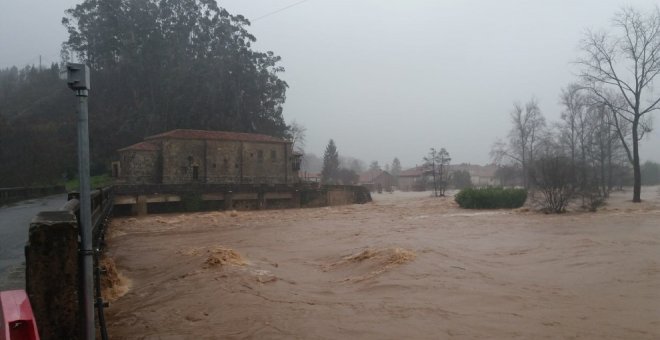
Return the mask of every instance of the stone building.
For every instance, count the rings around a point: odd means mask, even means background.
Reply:
[[[423,166],[417,166],[400,172],[398,178],[398,186],[399,190],[404,191],[423,191],[427,189],[428,180],[427,175]]]
[[[129,184],[180,184],[197,183],[220,184],[291,184],[299,182],[298,173],[300,166],[300,155],[293,153],[291,141],[260,134],[215,131],[178,129],[148,137],[142,142],[118,150],[120,160],[112,164],[113,175],[117,177],[117,182]]]
[[[369,170],[361,174],[359,180],[360,185],[362,185],[366,187],[372,192],[376,191],[381,192],[384,190],[390,193],[393,189],[392,188],[395,184],[395,180],[393,176],[386,171],[373,169],[375,170]]]

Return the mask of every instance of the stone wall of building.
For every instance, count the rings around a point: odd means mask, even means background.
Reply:
[[[205,176],[204,168],[206,143],[202,140],[188,140],[164,139],[161,143],[161,149],[163,164],[162,184],[186,183],[197,182],[202,183]]]
[[[144,183],[158,183],[160,180],[160,173],[161,165],[159,151],[131,150],[120,151],[121,177],[122,179],[129,183],[141,184]]]
[[[243,183],[256,183],[281,184],[292,183],[293,179],[291,166],[292,162],[290,145],[283,143],[265,143],[243,142]]]
[[[291,145],[286,143],[249,142],[233,141],[210,140],[165,139],[161,140],[162,163],[162,184],[191,183],[239,183],[290,184],[295,182],[297,172],[293,171]]]
[[[205,171],[209,174],[206,176],[207,183],[219,184],[222,183],[239,183],[241,175],[241,142],[235,141],[208,140],[207,143],[207,154],[206,158],[207,162]]]

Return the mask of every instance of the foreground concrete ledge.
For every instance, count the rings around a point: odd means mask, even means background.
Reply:
[[[26,287],[39,328],[41,339],[79,339],[79,303],[77,290],[79,281],[78,242],[78,226],[76,217],[71,211],[46,211],[38,214],[30,224],[28,242],[25,249],[26,267]]]
[[[61,224],[77,224],[76,215],[69,211],[44,211],[37,214],[32,220],[30,224],[30,230],[37,227],[42,226],[49,226]]]

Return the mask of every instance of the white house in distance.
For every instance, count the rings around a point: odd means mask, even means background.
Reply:
[[[470,175],[472,184],[477,187],[494,186],[500,186],[500,181],[494,176],[498,166],[494,164],[490,164],[483,166],[474,164],[462,163],[463,164],[450,165],[450,172],[461,171],[467,171]],[[398,179],[398,186],[399,190],[406,191],[424,190],[425,183],[431,183],[430,175],[424,166],[417,166],[400,172]]]
[[[471,181],[473,186],[481,187],[486,186],[498,186],[502,183],[496,178],[495,174],[498,168],[498,166],[494,164],[489,164],[484,166],[473,164],[465,163],[461,163],[463,164],[451,165],[450,166],[451,171],[467,171],[470,175]]]

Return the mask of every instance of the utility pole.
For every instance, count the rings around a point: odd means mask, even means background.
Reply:
[[[78,162],[80,215],[79,226],[81,242],[80,247],[80,253],[82,265],[82,288],[79,293],[83,308],[83,325],[82,335],[84,340],[91,340],[95,338],[94,302],[93,260],[94,252],[92,246],[91,205],[89,167],[89,142],[88,119],[88,92],[90,88],[90,71],[88,66],[84,64],[67,63],[67,84],[74,91],[78,101],[78,121],[77,125],[78,135]]]

